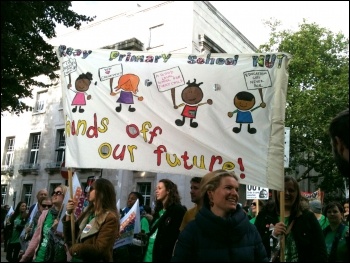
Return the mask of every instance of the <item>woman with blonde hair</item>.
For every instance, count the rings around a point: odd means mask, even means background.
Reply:
[[[67,262],[67,257],[65,249],[63,237],[62,233],[56,231],[62,209],[62,206],[65,194],[67,193],[67,186],[61,184],[55,188],[52,194],[52,207],[47,210],[43,210],[38,220],[38,224],[31,240],[25,252],[21,258],[20,262],[28,262],[33,258],[33,262]]]
[[[66,208],[66,216],[62,218],[64,233],[65,240],[69,248],[69,252],[72,257],[72,262],[113,262],[113,246],[119,234],[120,225],[116,202],[116,194],[114,186],[108,179],[100,178],[93,182],[89,189],[88,198],[89,204],[84,210],[75,222],[75,232],[76,242],[72,242],[71,218],[76,204],[73,199],[69,199]]]
[[[250,220],[251,223],[254,224],[257,216],[258,214],[261,210],[265,204],[264,201],[263,201],[259,199],[254,199],[250,206],[252,217]]]
[[[202,205],[194,220],[190,221],[180,234],[173,253],[172,262],[249,262],[267,262],[268,258],[260,236],[255,226],[249,222],[248,218],[242,207],[238,204],[239,196],[238,192],[239,188],[238,178],[234,172],[230,172],[223,170],[218,170],[207,174],[202,178],[200,186],[201,191]]]

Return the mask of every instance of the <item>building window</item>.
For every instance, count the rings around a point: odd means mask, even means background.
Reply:
[[[5,148],[7,149],[6,151],[5,162],[4,164],[8,167],[12,166],[13,164],[14,153],[15,139],[14,137],[10,138],[7,138],[6,140],[6,144]]]
[[[5,202],[7,198],[7,189],[8,189],[7,185],[1,185],[1,205],[5,205]]]
[[[46,100],[47,96],[47,91],[43,91],[45,92],[38,92],[37,94],[37,98],[35,103],[34,112],[41,112],[45,111]]]
[[[31,148],[29,162],[31,164],[37,164],[38,158],[39,149],[40,143],[40,137],[41,137],[40,133],[36,133],[38,134],[31,134]]]
[[[154,48],[156,48],[164,45],[164,32],[163,34],[164,28],[164,24],[160,24],[149,28],[149,41],[147,50]]]
[[[145,205],[152,206],[150,205],[151,201],[151,184],[150,182],[144,183],[144,182],[142,183],[137,183],[138,189],[139,189],[138,192],[139,192],[143,195],[144,199],[144,203],[141,205]]]
[[[65,149],[66,145],[65,140],[65,134],[64,129],[58,129],[57,132],[57,137],[56,135],[57,140],[57,144],[56,153],[57,151],[56,161],[57,163],[61,163],[64,162],[65,158]]]
[[[28,208],[29,208],[31,204],[32,192],[33,185],[31,184],[25,184],[23,185],[23,189],[22,193],[23,193],[21,200],[22,200],[26,203]]]
[[[199,44],[200,52],[211,53],[225,53],[227,52],[223,49],[205,34],[200,34],[199,37]]]

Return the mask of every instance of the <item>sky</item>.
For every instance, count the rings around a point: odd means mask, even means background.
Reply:
[[[272,19],[280,20],[282,24],[281,29],[290,29],[293,31],[298,31],[298,25],[303,23],[304,17],[309,24],[314,22],[320,26],[327,28],[335,33],[342,32],[348,39],[349,35],[349,1],[247,1],[210,1],[211,4],[252,43],[257,47],[267,42],[270,34],[269,28],[264,25],[264,21],[270,21]],[[79,14],[90,16],[97,16],[96,21],[102,20],[111,16],[136,8],[138,4],[144,7],[155,1],[72,1],[72,9]],[[57,36],[73,30],[60,25],[57,28]]]

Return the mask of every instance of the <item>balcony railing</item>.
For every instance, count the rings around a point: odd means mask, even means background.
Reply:
[[[61,168],[62,162],[49,162],[51,163],[46,163],[46,166],[45,171],[50,174],[52,174],[60,172]]]
[[[1,175],[8,175],[12,176],[14,171],[14,169],[13,165],[2,165],[1,168]]]
[[[18,172],[24,175],[30,173],[34,174],[38,174],[38,172],[40,168],[40,164],[27,163],[25,164],[21,164],[19,168]]]

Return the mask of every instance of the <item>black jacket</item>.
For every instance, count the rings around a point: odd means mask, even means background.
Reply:
[[[175,247],[172,262],[267,262],[268,258],[260,236],[254,225],[250,223],[247,216],[239,205],[229,218],[224,218],[214,215],[208,208],[204,206],[198,212],[194,220],[190,221],[183,231],[181,232]]]
[[[295,218],[295,221],[291,231],[293,235],[296,245],[298,253],[298,262],[327,262],[327,255],[325,241],[320,224],[315,216],[312,212],[308,210],[304,210],[301,215]],[[271,253],[270,244],[271,231],[269,231],[269,226],[271,223],[275,225],[279,221],[278,214],[264,210],[258,213],[255,224],[262,238],[265,247],[269,257]]]
[[[158,221],[154,226],[153,224],[149,234],[150,236],[158,229],[153,249],[153,262],[170,262],[174,246],[180,232],[179,229],[182,222],[183,217],[186,211],[182,205],[178,204],[171,204],[166,210],[162,217]],[[156,216],[153,220],[153,223],[157,218]]]

